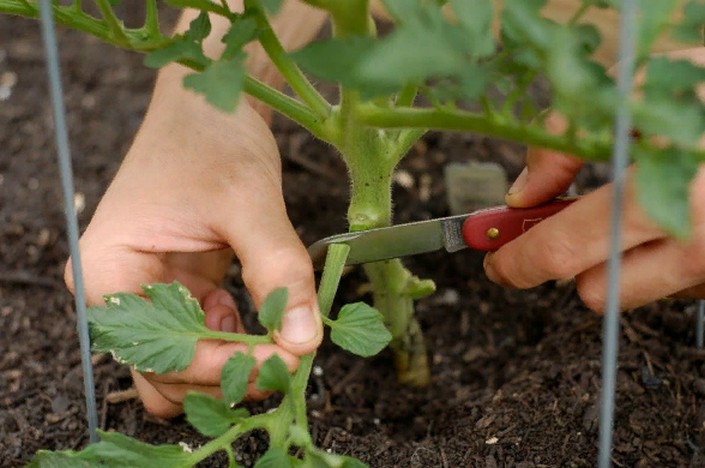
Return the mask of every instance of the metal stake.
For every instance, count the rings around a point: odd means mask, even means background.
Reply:
[[[619,107],[617,111],[615,133],[615,144],[612,158],[613,180],[613,200],[611,232],[611,251],[608,267],[608,296],[607,309],[603,324],[602,382],[598,464],[599,468],[609,468],[612,446],[619,334],[620,305],[619,300],[620,290],[619,283],[621,264],[621,233],[625,170],[627,165],[630,142],[631,116],[628,105],[632,91],[635,62],[634,52],[635,50],[637,7],[635,0],[623,0],[620,18],[620,34],[618,80]]]
[[[86,305],[83,280],[78,242],[79,235],[78,223],[74,206],[74,192],[73,175],[71,163],[60,74],[57,45],[52,7],[50,0],[41,0],[40,7],[41,28],[46,57],[55,128],[55,134],[62,187],[64,205],[75,287],[75,299],[78,322],[77,326],[80,344],[89,437],[90,443],[98,441],[97,430],[98,422],[88,328],[86,314]]]

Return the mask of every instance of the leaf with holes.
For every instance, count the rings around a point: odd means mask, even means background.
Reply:
[[[169,284],[155,284],[143,287],[144,292],[151,302],[145,300],[133,294],[119,293],[105,296],[106,307],[90,307],[88,313],[93,349],[97,353],[111,353],[118,361],[135,366],[136,370],[160,373],[184,370],[191,362],[194,355],[197,341],[211,334],[204,322],[205,315],[197,301],[184,286],[176,282]]]

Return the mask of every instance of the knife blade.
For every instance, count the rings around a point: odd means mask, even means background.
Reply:
[[[536,207],[524,208],[513,208],[505,206],[490,207],[470,213],[402,224],[329,236],[310,245],[308,249],[315,269],[319,271],[323,267],[328,246],[335,244],[346,244],[351,248],[345,265],[362,264],[425,253],[444,249],[450,253],[469,248],[484,251],[494,251],[517,237],[538,223],[562,210],[574,202],[577,198],[561,198]]]

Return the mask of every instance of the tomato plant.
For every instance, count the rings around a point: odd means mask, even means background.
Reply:
[[[688,185],[704,155],[698,144],[705,127],[705,112],[697,97],[697,85],[705,80],[705,71],[689,61],[651,54],[657,42],[665,36],[683,45],[701,45],[705,6],[702,1],[641,0],[636,63],[645,76],[639,92],[626,103],[619,100],[614,78],[595,54],[603,42],[601,30],[588,16],[593,10],[617,10],[615,0],[574,0],[567,22],[555,22],[543,15],[547,0],[505,0],[500,8],[490,1],[444,0],[382,0],[382,8],[394,27],[379,35],[368,0],[300,0],[329,13],[333,34],[293,52],[285,50],[269,22],[282,6],[279,0],[246,0],[243,11],[234,12],[225,1],[195,0],[164,0],[171,7],[201,10],[186,32],[169,37],[160,30],[156,0],[147,0],[145,23],[139,28],[125,28],[108,0],[95,0],[99,14],[88,13],[79,0],[70,4],[53,6],[57,22],[123,48],[146,53],[146,64],[155,68],[177,61],[192,70],[183,83],[223,111],[234,111],[242,92],[250,95],[337,148],[349,171],[351,197],[347,216],[351,232],[392,224],[391,182],[394,169],[413,144],[429,129],[467,131],[569,153],[588,160],[602,160],[610,157],[616,108],[622,104],[630,106],[639,136],[632,145],[639,199],[650,216],[674,235],[685,236],[689,230]],[[285,394],[282,404],[272,413],[251,415],[233,406],[242,400],[254,358],[240,352],[227,363],[222,378],[224,401],[193,393],[185,401],[186,418],[213,441],[194,451],[178,446],[151,447],[118,434],[102,433],[102,441],[80,452],[40,453],[36,463],[127,460],[132,465],[190,466],[219,450],[227,451],[234,466],[231,441],[256,427],[269,431],[271,445],[257,466],[357,466],[359,462],[314,448],[307,428],[304,392],[314,356],[304,357],[300,369],[290,376],[281,360],[274,356],[261,367],[256,386]],[[91,309],[93,347],[139,369],[166,372],[182,369],[189,365],[197,339],[217,338],[254,344],[271,341],[271,333],[279,327],[286,291],[274,291],[259,314],[269,333],[261,337],[208,331],[197,303],[180,284],[145,286],[148,301],[119,293],[106,298],[106,307]],[[373,306],[358,304],[344,306],[333,320],[328,316],[347,253],[345,245],[331,246],[319,290],[320,307],[335,342],[365,357],[388,345],[393,350],[399,381],[422,386],[430,379],[423,334],[414,314],[414,301],[434,292],[433,281],[416,278],[398,259],[364,265],[373,290]],[[292,89],[292,97],[252,77],[245,66],[245,45],[257,41]],[[539,80],[548,84],[551,109],[565,119],[566,131],[558,134],[545,128],[548,114],[529,90]],[[221,56],[208,57],[201,44],[211,31],[211,18],[218,16],[231,24]],[[0,0],[0,12],[32,17],[39,16],[35,0]],[[336,84],[339,90],[336,102],[325,100],[308,76]],[[303,459],[293,459],[289,454],[292,447],[302,448]]]

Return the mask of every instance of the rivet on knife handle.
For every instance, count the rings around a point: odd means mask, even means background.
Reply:
[[[516,238],[541,221],[557,213],[574,202],[577,198],[567,198],[553,201],[536,207],[526,208],[497,207],[479,211],[474,213],[465,220],[462,230],[464,240],[468,246],[474,249],[486,251],[495,251],[505,244]]]

